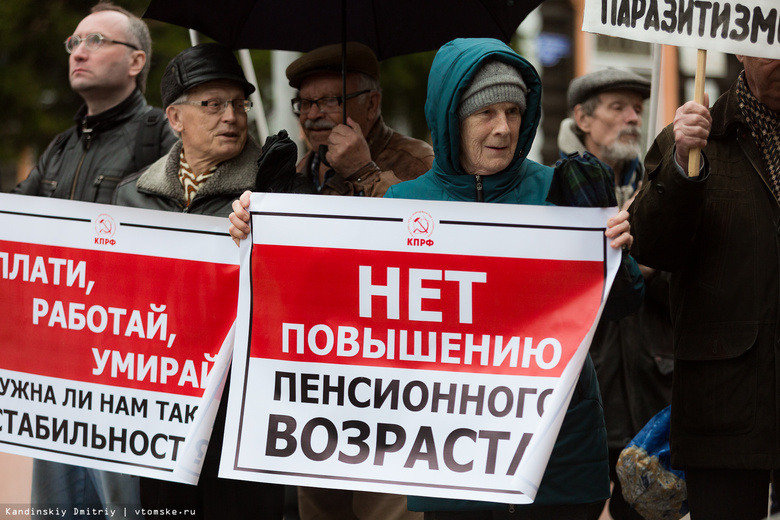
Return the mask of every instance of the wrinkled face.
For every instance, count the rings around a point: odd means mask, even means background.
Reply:
[[[596,108],[592,115],[579,114],[575,107],[575,116],[578,126],[586,133],[585,144],[588,150],[601,160],[607,162],[627,160],[632,160],[640,155],[641,130],[643,107],[643,99],[641,95],[635,92],[627,90],[600,93]]]
[[[308,111],[302,111],[298,118],[306,138],[313,150],[317,150],[319,145],[328,145],[328,138],[333,127],[343,123],[343,107],[339,106],[331,110],[322,111],[317,105],[313,103]],[[342,79],[340,74],[328,73],[318,73],[307,77],[302,81],[298,96],[303,99],[316,100],[327,97],[342,97]],[[371,92],[346,101],[347,115],[360,125],[364,136],[368,133],[376,116],[374,112],[374,104],[379,95],[378,92]],[[360,91],[359,77],[354,74],[347,74],[347,95]]]
[[[502,171],[507,168],[513,159],[517,144],[522,118],[518,104],[509,102],[503,102],[490,105],[466,117],[460,124],[460,163],[465,172],[472,175],[491,175]]]
[[[244,147],[247,137],[247,113],[243,111],[236,111],[231,104],[221,113],[211,114],[204,107],[182,104],[169,106],[166,111],[172,128],[181,135],[186,157],[190,160],[197,158],[206,159],[210,164],[215,165],[239,155]],[[193,87],[187,91],[188,102],[197,102],[217,99],[222,100],[245,99],[244,91],[237,83],[223,81],[212,81]]]
[[[780,60],[775,59],[757,58],[737,55],[737,57],[744,67],[747,82],[751,92],[764,104],[772,110],[776,112],[780,112]]]
[[[120,90],[135,84],[135,74],[130,74],[134,67],[134,59],[143,54],[124,45],[104,42],[102,46],[93,51],[87,49],[83,43],[76,47],[69,56],[69,79],[72,89],[79,94],[100,89],[107,90]],[[101,33],[105,38],[137,45],[127,30],[128,20],[126,16],[116,11],[101,11],[89,15],[80,22],[73,34],[82,38],[92,33]]]

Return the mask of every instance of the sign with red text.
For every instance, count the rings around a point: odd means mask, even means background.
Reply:
[[[693,0],[585,0],[583,31],[653,43],[695,48],[749,56],[780,59],[780,11],[777,0],[724,0],[716,2]]]
[[[0,451],[82,466],[196,484],[230,360],[238,290],[238,251],[227,233],[227,219],[144,210],[35,197],[2,194],[0,198]]]
[[[429,201],[253,194],[250,207],[252,234],[241,246],[241,277],[231,393],[220,471],[222,477],[297,485],[518,503],[533,501],[621,257],[609,246],[604,235],[606,220],[616,209],[586,209]]]

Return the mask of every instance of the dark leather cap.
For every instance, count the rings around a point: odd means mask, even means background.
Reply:
[[[330,72],[340,74],[342,69],[342,43],[320,47],[305,54],[290,64],[285,71],[291,87],[298,89],[303,79],[312,74],[319,72]],[[378,81],[379,77],[379,64],[375,54],[368,46],[358,42],[347,42],[346,51],[346,71],[362,73]]]
[[[234,82],[242,86],[246,97],[255,92],[255,86],[248,82],[239,63],[231,50],[219,43],[203,43],[186,49],[174,57],[167,66],[161,80],[161,96],[164,109],[190,88],[203,83],[216,80],[225,80]]]

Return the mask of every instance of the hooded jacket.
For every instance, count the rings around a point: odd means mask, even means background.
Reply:
[[[496,59],[516,67],[521,73],[528,89],[526,111],[522,118],[515,155],[508,167],[502,172],[482,177],[484,202],[544,205],[553,178],[553,169],[526,158],[534,138],[541,114],[541,81],[533,67],[506,45],[494,39],[457,39],[443,46],[437,54],[430,72],[425,110],[427,122],[431,131],[435,156],[432,169],[417,179],[390,186],[386,197],[434,200],[477,201],[475,176],[467,174],[460,164],[460,122],[457,111],[460,98],[486,59]],[[529,506],[513,506],[516,510],[540,505],[593,503],[609,498],[609,484],[606,435],[598,385],[592,361],[587,357],[534,503]],[[408,497],[409,508],[417,511],[506,509],[507,505],[483,502],[417,497]]]

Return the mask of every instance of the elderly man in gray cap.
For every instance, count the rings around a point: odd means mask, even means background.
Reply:
[[[561,123],[558,139],[559,148],[563,157],[571,153],[588,151],[614,171],[618,203],[621,207],[631,196],[642,176],[641,157],[641,130],[644,100],[650,95],[650,81],[632,72],[615,69],[604,69],[575,78],[570,84],[567,95],[568,106],[572,115]]]
[[[603,401],[610,462],[610,478],[614,484],[608,511],[614,520],[642,520],[641,516],[624,500],[615,468],[620,452],[648,420],[671,401],[672,343],[668,297],[668,274],[639,266],[645,279],[645,296],[641,307],[637,312],[618,320],[601,319],[592,341],[590,353],[595,364]],[[590,152],[614,173],[615,192],[619,207],[627,207],[643,177],[641,145],[641,130],[644,100],[650,95],[650,81],[636,74],[619,69],[605,69],[576,78],[570,84],[567,95],[572,116],[561,123],[558,142],[562,157],[575,153]],[[599,518],[601,507],[595,507],[590,516],[591,520]]]
[[[267,156],[248,134],[247,112],[253,107],[248,97],[256,88],[246,80],[238,61],[230,50],[218,43],[205,43],[184,50],[170,61],[161,81],[162,102],[170,125],[180,138],[166,155],[144,170],[129,177],[118,186],[114,196],[115,204],[142,208],[228,217],[232,201],[246,190],[257,190],[258,179],[266,172],[257,162]],[[146,478],[141,479],[141,500],[148,520],[161,518],[172,511],[194,511],[192,518],[211,520],[257,518],[282,519],[285,495],[282,486],[217,478],[226,410],[227,384],[220,404],[198,484],[194,486]],[[293,178],[296,149],[292,144],[289,163],[289,181]]]

